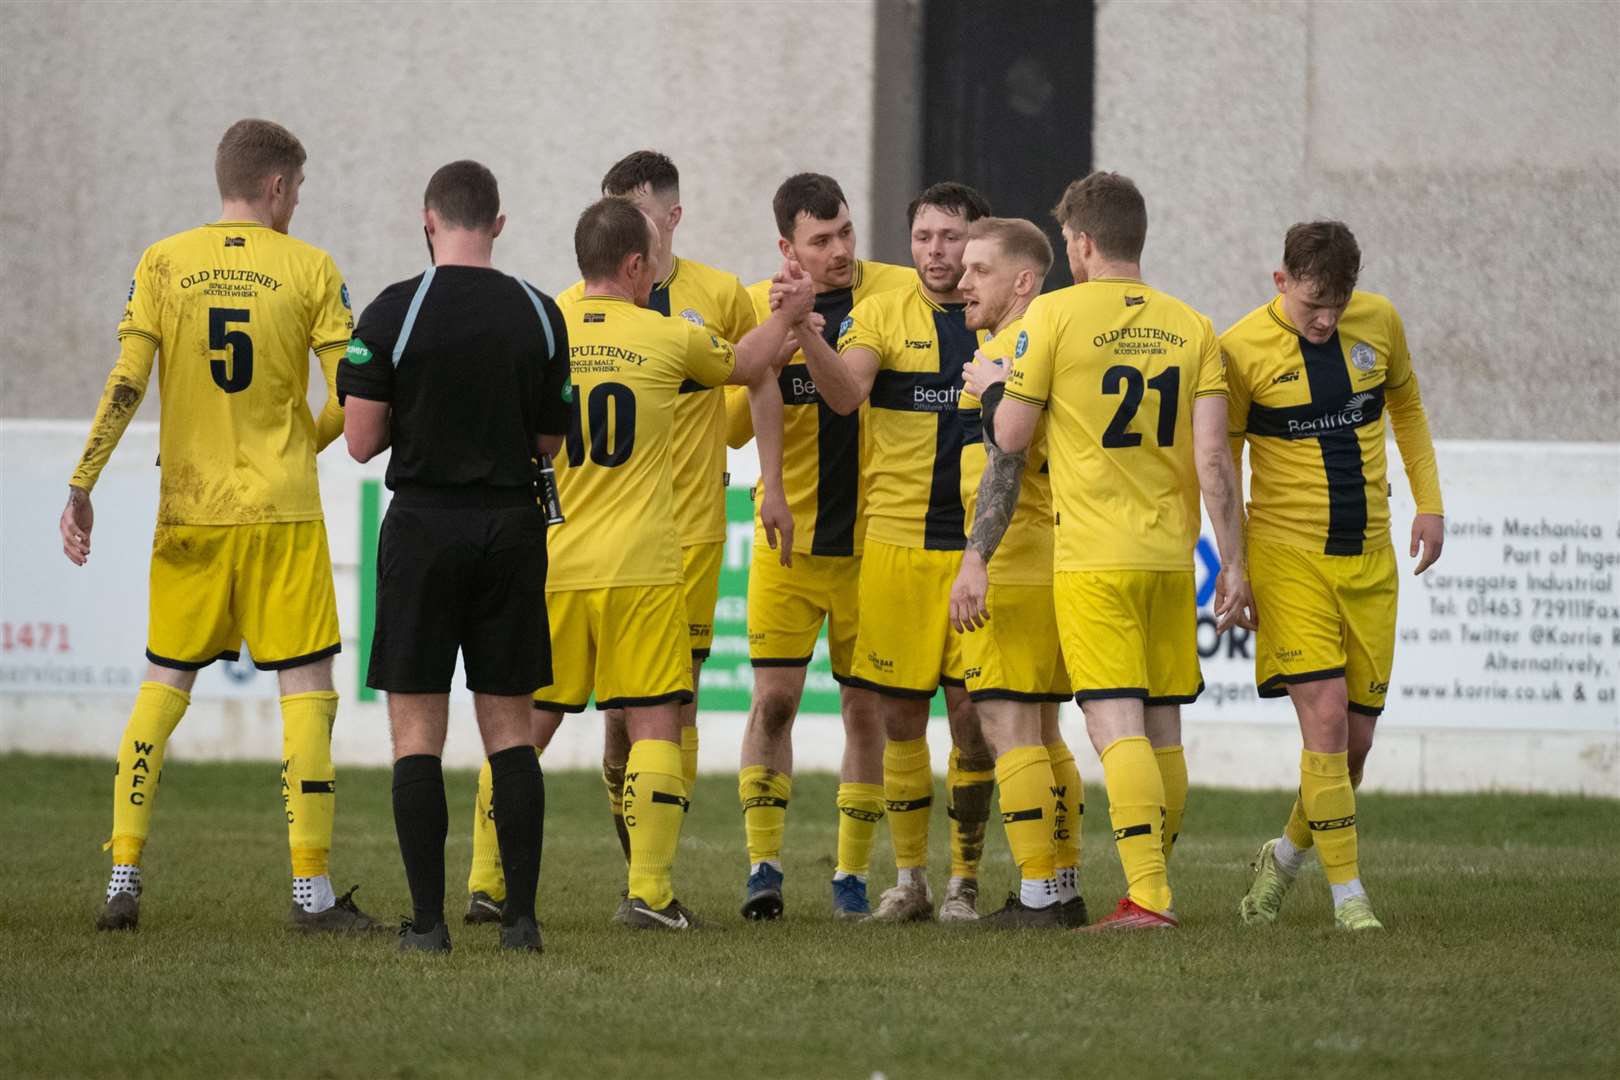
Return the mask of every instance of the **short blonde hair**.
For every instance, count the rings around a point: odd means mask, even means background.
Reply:
[[[972,222],[967,233],[968,240],[987,239],[996,242],[1003,253],[1028,264],[1037,271],[1038,277],[1044,278],[1052,266],[1054,256],[1052,245],[1043,231],[1030,220],[1019,218],[984,217]]]

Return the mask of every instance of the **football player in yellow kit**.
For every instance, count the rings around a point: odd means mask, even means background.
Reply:
[[[994,336],[964,373],[964,391],[959,404],[970,424],[962,451],[961,486],[970,524],[967,543],[951,596],[951,624],[961,634],[967,687],[994,753],[1003,824],[1022,882],[1003,907],[985,919],[989,926],[1008,928],[1079,926],[1086,922],[1085,905],[1076,888],[1084,796],[1074,758],[1059,730],[1059,704],[1070,696],[1052,593],[1053,505],[1043,419],[1026,453],[1004,453],[980,435],[980,377],[1012,360],[1026,308],[1038,293],[1053,260],[1052,246],[1038,225],[1023,219],[982,218],[969,227],[961,286],[968,328],[989,330]]]
[[[667,318],[646,306],[655,281],[656,224],[627,200],[608,196],[584,211],[576,229],[574,244],[585,288],[578,300],[564,301],[576,413],[557,472],[558,492],[568,517],[548,538],[550,565],[546,587],[555,680],[535,693],[535,742],[542,745],[565,713],[582,712],[593,695],[601,709],[624,709],[630,740],[623,799],[630,850],[627,894],[614,919],[631,928],[684,931],[694,928],[693,915],[674,896],[671,872],[689,793],[679,752],[680,705],[692,699],[690,655],[671,462],[676,408],[683,382],[747,384],[768,376],[791,324],[809,311],[813,297],[808,284],[784,292],[782,308],[739,348],[687,320]]]
[[[1284,895],[1313,847],[1318,853],[1331,888],[1337,926],[1348,930],[1381,929],[1360,881],[1354,788],[1359,784],[1390,680],[1395,638],[1397,571],[1390,533],[1385,436],[1386,410],[1417,505],[1409,542],[1420,574],[1439,557],[1443,543],[1443,506],[1433,447],[1401,319],[1386,297],[1355,290],[1360,268],[1360,246],[1343,222],[1298,223],[1287,232],[1281,268],[1273,273],[1278,295],[1221,335],[1229,388],[1231,450],[1239,465],[1246,442],[1251,454],[1249,562],[1263,616],[1256,641],[1256,673],[1261,697],[1290,696],[1298,715],[1303,741],[1300,788],[1283,835],[1262,845],[1255,863],[1256,877],[1239,910],[1245,923],[1264,925],[1276,921]]]
[[[860,616],[851,683],[879,694],[887,743],[884,754],[885,799],[900,881],[883,895],[873,917],[885,921],[921,921],[935,916],[926,870],[932,779],[926,735],[930,698],[944,684],[953,746],[947,783],[951,839],[951,874],[939,915],[945,921],[976,920],[977,871],[994,783],[994,764],[966,690],[959,637],[949,626],[949,595],[966,537],[959,477],[966,424],[958,406],[962,371],[980,342],[979,333],[967,327],[959,287],[968,226],[990,212],[984,198],[964,184],[940,183],[927,188],[908,208],[913,260],[919,274],[915,286],[877,295],[854,307],[839,329],[837,351],[801,326],[795,330],[812,376],[829,408],[847,415],[866,405],[869,411],[868,454],[862,464],[868,521],[861,566]]]
[[[1054,212],[1063,229],[1075,286],[1036,298],[1026,312],[1002,398],[992,386],[983,398],[986,436],[1007,452],[1025,451],[1046,410],[1056,509],[1054,595],[1064,658],[1094,746],[1102,759],[1116,844],[1129,888],[1115,911],[1087,930],[1150,929],[1176,927],[1166,861],[1185,804],[1187,776],[1180,744],[1180,709],[1203,690],[1197,651],[1193,551],[1199,532],[1198,497],[1202,490],[1222,559],[1215,599],[1218,630],[1254,623],[1246,575],[1241,494],[1225,439],[1226,391],[1216,339],[1208,318],[1140,280],[1140,258],[1147,230],[1146,204],[1133,182],[1117,174],[1098,171],[1070,185]]]
[[[883,744],[875,694],[851,683],[857,626],[861,547],[866,526],[861,482],[865,411],[843,414],[829,407],[812,379],[796,334],[785,345],[781,372],[728,399],[734,447],[757,431],[761,478],[755,492],[756,526],[748,588],[748,630],[754,686],[740,759],[739,786],[749,863],[742,914],[753,921],[780,918],[784,909],[781,850],[792,786],[792,732],[810,660],[822,628],[826,624],[832,672],[839,684],[845,739],[836,803],[839,814],[837,857],[831,888],[832,911],[839,920],[859,921],[870,913],[867,886],[872,842],[884,811]],[[805,272],[814,289],[814,307],[799,329],[831,346],[852,307],[875,295],[915,283],[911,269],[856,258],[855,230],[843,192],[833,177],[803,172],[783,180],[771,200],[782,254]],[[758,317],[769,317],[771,280],[749,286]]]
[[[146,675],[119,747],[111,847],[114,866],[98,928],[137,929],[142,888],[140,866],[169,737],[185,713],[197,671],[218,659],[237,659],[244,639],[256,668],[278,672],[284,732],[281,788],[288,825],[293,881],[290,927],[315,931],[381,929],[349,896],[335,896],[328,872],[336,792],[329,740],[337,709],[331,658],[340,648],[335,598],[314,457],[342,431],[343,415],[335,393],[336,370],[353,326],[346,285],[327,253],[287,235],[304,177],[305,149],[288,130],[267,120],[247,119],[229,127],[215,153],[221,220],[160,240],[142,255],[119,328],[120,354],[107,383],[60,522],[65,554],[78,566],[89,558],[93,517],[90,492],[144,396],[156,357],[161,384],[160,497],[152,554]],[[321,363],[329,397],[317,419],[305,400],[312,349]]]
[[[671,450],[678,537],[681,549],[685,618],[690,642],[693,700],[680,705],[682,773],[689,790],[696,779],[698,747],[697,706],[700,673],[710,650],[725,536],[726,437],[724,391],[689,378],[682,383],[676,403]],[[602,194],[626,198],[654,220],[660,236],[653,267],[656,278],[646,306],[662,315],[683,319],[729,342],[742,343],[758,323],[752,301],[737,276],[674,254],[673,236],[683,217],[677,168],[664,153],[639,149],[616,162],[601,179]],[[474,822],[474,844],[466,922],[498,922],[505,890],[491,807],[492,784],[488,764],[481,770]],[[629,858],[629,840],[623,817],[622,793],[629,742],[623,709],[606,709],[602,773],[615,826],[625,857]],[[584,282],[577,282],[557,297],[564,303],[583,298]]]

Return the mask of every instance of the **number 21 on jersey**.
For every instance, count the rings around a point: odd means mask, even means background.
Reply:
[[[1142,444],[1143,434],[1129,430],[1143,399],[1145,388],[1154,390],[1160,399],[1156,440],[1159,447],[1173,446],[1179,402],[1180,367],[1171,366],[1149,380],[1139,368],[1121,364],[1109,367],[1102,376],[1101,392],[1108,395],[1123,395],[1117,410],[1101,439],[1101,447],[1111,449],[1134,447]]]

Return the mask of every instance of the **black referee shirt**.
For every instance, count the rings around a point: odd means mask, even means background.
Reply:
[[[565,435],[569,426],[568,347],[564,319],[554,300],[517,278],[486,267],[444,266],[387,287],[361,314],[336,379],[340,402],[351,396],[390,403],[391,454],[386,474],[388,488],[530,488],[534,482],[538,435]]]

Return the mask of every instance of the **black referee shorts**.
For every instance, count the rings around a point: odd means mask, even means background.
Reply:
[[[463,492],[396,492],[382,525],[379,539],[377,607],[367,684],[375,689],[403,693],[448,693],[460,649],[470,691],[498,695],[527,695],[552,681],[549,632],[545,596],[546,568],[546,519],[530,491],[477,489]]]

